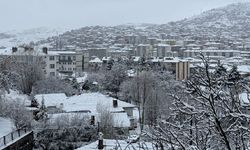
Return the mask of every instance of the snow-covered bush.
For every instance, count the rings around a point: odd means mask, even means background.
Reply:
[[[34,85],[32,92],[33,95],[37,94],[41,94],[58,93],[64,93],[68,96],[70,96],[77,93],[78,92],[77,89],[74,89],[71,84],[64,80],[61,80],[53,78],[48,78],[36,82]]]

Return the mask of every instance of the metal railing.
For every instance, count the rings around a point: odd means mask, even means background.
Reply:
[[[0,147],[6,146],[9,142],[10,143],[15,140],[22,136],[31,131],[32,130],[29,130],[25,128],[26,129],[19,129],[12,132],[0,138]]]

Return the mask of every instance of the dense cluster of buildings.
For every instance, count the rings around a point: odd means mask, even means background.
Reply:
[[[212,63],[224,62],[224,64],[235,65],[249,65],[250,61],[250,41],[238,39],[238,40],[218,38],[213,37],[209,38],[202,37],[198,37],[194,35],[168,34],[159,31],[155,29],[149,30],[148,28],[136,29],[134,27],[126,26],[104,27],[95,26],[97,27],[86,27],[79,30],[74,30],[65,33],[57,37],[48,38],[48,40],[37,45],[44,45],[32,47],[26,46],[13,47],[12,49],[6,49],[0,52],[1,57],[8,56],[15,57],[18,62],[31,61],[40,61],[44,64],[43,69],[46,77],[59,77],[62,75],[71,75],[80,74],[85,71],[94,71],[100,69],[108,60],[129,59],[137,63],[141,57],[147,62],[160,65],[175,75],[177,80],[187,79],[190,75],[190,69],[200,62],[199,57],[202,54],[210,59]]]

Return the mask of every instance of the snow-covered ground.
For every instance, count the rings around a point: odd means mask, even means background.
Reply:
[[[125,148],[129,150],[129,149],[136,150],[143,149],[152,150],[156,149],[155,145],[151,143],[147,142],[143,142],[128,144],[126,141],[122,140],[105,139],[104,140],[104,149],[107,150],[114,150],[115,148],[124,150]],[[80,148],[76,149],[77,150],[86,150],[99,149],[97,148],[98,144],[98,141],[94,142],[88,145],[86,145]]]
[[[15,126],[14,126],[13,122],[10,121],[12,120],[0,117],[0,138],[8,134],[14,130],[15,130]]]

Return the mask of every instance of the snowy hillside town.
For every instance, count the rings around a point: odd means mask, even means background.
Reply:
[[[55,21],[66,26],[61,28],[49,28],[43,27],[20,30],[2,30],[13,25],[6,20],[0,33],[0,150],[7,150],[171,150],[250,150],[250,1],[238,1],[242,3],[220,2],[205,6],[211,3],[205,0],[196,4],[207,10],[199,14],[170,21],[154,22],[153,18],[162,18],[153,14],[159,10],[152,10],[152,23],[132,23],[119,25],[107,24],[82,25],[78,28],[69,28],[64,21],[73,25],[75,21],[67,19],[79,16],[79,12],[89,11],[89,9],[82,10],[75,4],[80,2],[72,2],[60,1],[57,6],[65,5],[63,11],[53,5],[57,0],[50,1],[48,6],[38,0],[24,6],[19,1],[20,7],[40,10],[38,6],[42,6],[51,12],[51,5],[58,10],[56,14],[43,12],[38,19],[25,22],[17,19],[17,25],[27,27],[38,22],[43,25],[39,20],[43,20],[48,24]],[[125,6],[133,2],[115,2],[107,0],[103,2],[83,2],[92,9],[100,5],[108,7],[107,3],[121,10],[116,13],[126,20],[121,13]],[[96,18],[87,17],[89,21],[98,20],[104,21],[99,12]],[[131,6],[131,10],[126,10],[127,18],[133,10]],[[147,9],[146,4],[155,4],[147,2],[140,4]],[[163,5],[171,4],[159,0],[159,4]],[[136,14],[139,18],[143,18],[140,13],[134,13],[131,17]],[[65,9],[69,10],[68,14],[61,15]],[[112,21],[120,18],[112,18],[113,11],[110,15]],[[187,14],[184,8],[180,13]],[[10,3],[2,1],[0,5]],[[74,11],[78,10],[76,14],[70,14]],[[175,11],[171,15],[178,16]],[[24,12],[20,11],[20,18]],[[181,0],[184,6],[186,1]],[[178,8],[183,7],[178,4]]]

